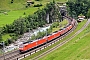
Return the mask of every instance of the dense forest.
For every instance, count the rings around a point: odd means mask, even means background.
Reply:
[[[75,17],[79,16],[81,14],[87,17],[90,17],[90,12],[89,14],[90,10],[90,0],[68,0],[68,2],[66,3],[68,7],[68,11],[70,15],[70,16]]]

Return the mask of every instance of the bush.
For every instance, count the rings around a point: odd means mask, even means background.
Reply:
[[[34,4],[34,2],[31,2],[31,4]]]
[[[12,40],[10,39],[7,40],[9,45],[10,44],[12,43]]]
[[[57,28],[55,27],[59,26],[59,22],[54,22],[52,25],[53,28]]]
[[[5,42],[5,46],[8,46],[9,44],[7,39]]]
[[[27,8],[28,8],[28,5],[24,6]]]
[[[25,11],[23,14],[24,15],[26,15]]]
[[[38,7],[42,6],[41,2],[40,4],[34,5],[34,7]]]

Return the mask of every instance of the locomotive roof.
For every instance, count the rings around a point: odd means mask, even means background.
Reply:
[[[31,40],[23,43],[24,44],[29,43],[34,41]]]
[[[45,35],[44,37],[36,39],[37,40],[32,40],[22,43],[24,44],[31,43],[37,41],[46,37]]]

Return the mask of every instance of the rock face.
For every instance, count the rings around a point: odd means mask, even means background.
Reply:
[[[67,13],[66,6],[59,6],[61,15],[63,16],[67,15]]]

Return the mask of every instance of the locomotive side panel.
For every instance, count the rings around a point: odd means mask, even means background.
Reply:
[[[66,27],[64,31],[65,31],[65,34],[68,30],[68,27]]]
[[[60,32],[59,31],[54,34],[54,38],[56,38],[60,36]]]
[[[52,41],[50,40],[54,39],[54,34],[50,35],[49,35],[47,39],[48,41]]]
[[[68,30],[72,29],[72,25],[70,25],[70,29]]]
[[[62,30],[60,31],[61,35],[64,34],[64,30]]]
[[[27,50],[28,50],[37,46],[37,42],[33,42],[31,43],[30,43],[26,46]]]
[[[43,38],[37,41],[37,45],[40,45],[47,42],[47,38]]]

